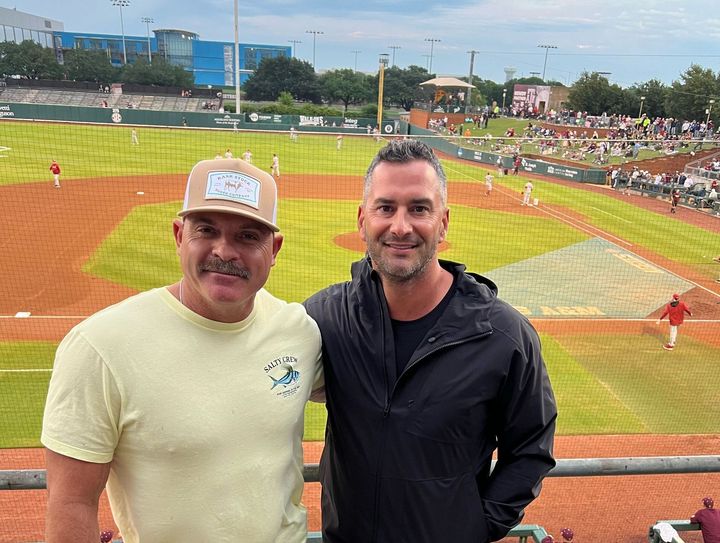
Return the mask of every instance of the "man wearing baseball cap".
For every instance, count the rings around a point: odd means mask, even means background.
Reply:
[[[704,508],[696,512],[690,519],[691,522],[700,524],[704,543],[720,543],[720,510],[714,509],[714,500],[710,497],[705,497],[702,501]]]
[[[678,327],[683,324],[685,312],[688,316],[692,316],[691,310],[684,302],[680,301],[680,295],[676,293],[672,295],[672,299],[665,307],[663,312],[657,321],[658,326],[665,316],[668,316],[670,325],[670,335],[668,343],[662,346],[665,350],[673,350],[677,339]]]
[[[283,302],[262,289],[284,240],[276,222],[277,192],[273,177],[239,158],[199,161],[189,175],[183,206],[172,226],[183,277],[172,285],[141,293],[89,317],[70,331],[58,348],[43,421],[42,442],[47,449],[48,507],[46,540],[50,543],[98,541],[97,503],[105,483],[114,517],[125,543],[152,541],[195,542],[204,541],[305,542],[307,529],[305,509],[300,502],[303,486],[302,439],[304,404],[321,382],[319,330],[301,305]]]

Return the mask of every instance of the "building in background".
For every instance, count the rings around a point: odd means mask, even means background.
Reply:
[[[234,43],[201,40],[198,34],[187,30],[171,29],[156,29],[149,40],[150,56],[163,58],[170,64],[180,66],[193,74],[196,86],[234,86]],[[10,9],[0,7],[0,41],[11,41],[19,43],[25,40],[31,40],[45,47],[52,47],[59,62],[63,63],[63,52],[72,49],[104,51],[113,65],[118,67],[123,65],[123,36],[116,34],[101,34],[90,32],[68,32],[64,30],[64,23]],[[291,55],[291,46],[260,44],[247,44],[239,43],[240,82],[244,83],[257,68],[263,59]],[[148,59],[148,36],[124,35],[127,63],[134,63],[139,58]]]
[[[14,42],[18,44],[26,40],[31,40],[45,47],[53,47],[53,33],[57,31],[64,31],[64,26],[62,22],[21,12],[15,9],[11,9],[0,7],[0,41]]]

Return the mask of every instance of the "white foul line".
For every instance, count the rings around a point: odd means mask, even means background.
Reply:
[[[42,372],[52,372],[52,371],[51,367],[47,369],[0,369],[0,373],[21,373]]]
[[[625,219],[614,214],[592,206],[590,206],[590,208],[602,213],[604,213],[622,221],[629,223],[633,222],[632,221]]]

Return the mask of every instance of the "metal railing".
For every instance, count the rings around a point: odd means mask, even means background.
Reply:
[[[557,459],[557,465],[549,472],[548,477],[614,476],[703,473],[720,473],[720,455],[703,455],[699,456],[674,456],[640,457],[565,459]],[[46,488],[46,470],[0,470],[0,490],[40,490]],[[306,464],[304,468],[304,482],[319,482],[319,464]]]

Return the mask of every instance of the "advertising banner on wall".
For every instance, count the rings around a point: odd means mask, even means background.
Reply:
[[[234,71],[233,66],[233,48],[229,45],[225,45],[223,49],[224,69],[224,86],[234,86],[234,80],[233,75]]]

